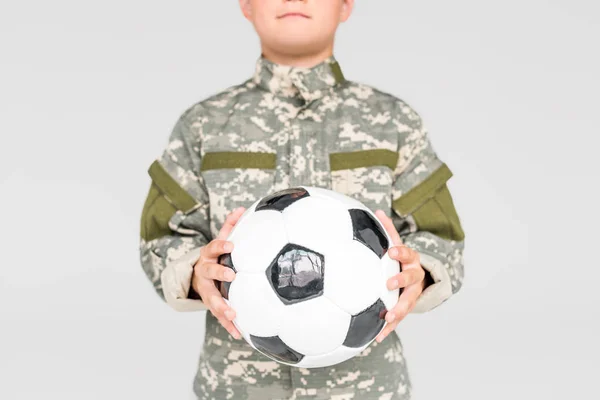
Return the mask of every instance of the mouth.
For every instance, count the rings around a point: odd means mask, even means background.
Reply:
[[[285,13],[276,17],[279,19],[290,18],[302,18],[309,19],[311,18],[307,15],[299,12],[288,12],[290,13]]]

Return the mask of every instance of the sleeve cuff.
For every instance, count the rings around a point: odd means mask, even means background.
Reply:
[[[412,313],[424,313],[437,307],[452,295],[452,290],[450,278],[447,270],[443,264],[438,259],[426,254],[420,253],[421,266],[430,274],[434,283],[425,288],[417,300],[415,306],[412,311]]]
[[[187,298],[189,294],[194,266],[200,255],[200,248],[196,248],[179,258],[168,263],[166,267],[161,274],[161,281],[163,293],[167,304],[174,309],[181,312],[196,311],[207,310],[206,305],[200,300]]]

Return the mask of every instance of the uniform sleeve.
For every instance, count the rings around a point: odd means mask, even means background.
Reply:
[[[190,311],[206,309],[204,303],[196,297],[189,296],[193,267],[199,256],[201,247],[210,242],[209,216],[209,204],[207,191],[199,173],[200,161],[200,137],[199,132],[201,119],[192,117],[191,107],[179,119],[173,129],[166,147],[159,158],[152,163],[148,170],[151,182],[141,215],[139,250],[142,268],[159,296],[177,311]]]
[[[444,302],[460,289],[464,274],[463,252],[465,236],[446,182],[452,177],[452,173],[447,165],[440,160],[434,151],[420,117],[415,111],[403,104],[398,123],[400,134],[398,163],[394,173],[392,213],[394,224],[401,236],[405,245],[419,252],[422,266],[426,273],[426,287],[418,299],[413,312],[422,313],[437,307]]]

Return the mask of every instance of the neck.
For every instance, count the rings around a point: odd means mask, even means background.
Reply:
[[[309,68],[317,65],[333,55],[333,44],[332,44],[326,48],[314,53],[302,54],[287,54],[274,51],[263,45],[262,48],[262,56],[274,63],[287,66]]]

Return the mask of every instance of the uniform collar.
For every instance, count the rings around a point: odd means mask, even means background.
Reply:
[[[345,79],[338,63],[332,55],[322,62],[310,68],[286,66],[272,62],[261,55],[257,61],[253,81],[260,87],[276,95],[292,98],[301,98],[307,103],[320,98],[324,96],[328,89],[344,81]]]

